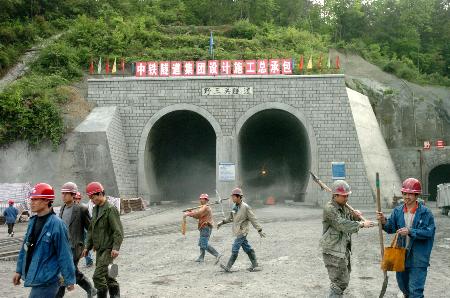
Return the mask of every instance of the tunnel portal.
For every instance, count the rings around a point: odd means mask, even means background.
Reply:
[[[442,183],[450,183],[450,164],[444,164],[436,167],[432,170],[431,171],[428,178],[428,182],[429,200],[434,201],[436,200],[437,192],[437,185],[441,184]]]
[[[256,199],[265,199],[272,196],[277,200],[290,199],[296,201],[303,201],[308,183],[311,158],[309,139],[304,125],[293,115],[283,110],[272,109],[259,112],[249,118],[242,128],[239,134],[240,165],[243,188],[247,191],[245,196]]]
[[[149,137],[148,148],[150,157],[147,169],[152,172],[150,184],[156,186],[151,195],[154,202],[163,201],[171,201],[186,202],[198,198],[199,193],[214,193],[215,188],[216,138],[214,130],[208,121],[200,115],[191,111],[174,111],[160,118],[151,129]]]

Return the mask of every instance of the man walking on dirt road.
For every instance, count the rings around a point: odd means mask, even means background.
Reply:
[[[91,218],[87,208],[75,202],[75,198],[78,191],[77,185],[72,182],[67,182],[62,186],[61,191],[62,197],[64,204],[61,208],[59,216],[65,223],[68,229],[70,242],[73,256],[73,260],[76,272],[76,283],[86,291],[88,298],[92,297],[96,295],[96,290],[89,281],[78,268],[79,261],[84,248],[85,230],[89,229]],[[61,286],[56,296],[57,298],[65,296],[65,287]]]
[[[343,297],[343,294],[349,283],[350,278],[351,266],[350,256],[351,250],[351,234],[358,232],[360,228],[366,228],[373,227],[374,223],[370,221],[358,221],[358,217],[362,215],[359,211],[352,212],[345,206],[351,193],[351,189],[347,182],[342,180],[336,180],[332,186],[332,199],[324,205],[323,216],[323,233],[320,242],[323,254],[323,260],[327,269],[330,281],[330,291],[328,297],[332,298]]]
[[[89,250],[94,249],[96,252],[96,268],[94,272],[93,279],[98,298],[106,298],[109,290],[110,297],[120,297],[120,291],[119,284],[116,279],[108,274],[108,267],[119,254],[120,247],[122,243],[124,235],[119,213],[115,206],[111,205],[107,200],[103,186],[98,182],[90,182],[86,188],[86,193],[95,205],[91,224],[89,228],[83,256],[87,255]]]
[[[31,203],[31,211],[37,214],[31,217],[17,261],[16,272],[13,278],[13,285],[19,285],[21,277],[24,281],[24,287],[32,287],[29,298],[55,297],[60,285],[60,275],[62,275],[63,282],[69,291],[74,290],[75,278],[75,270],[66,226],[62,220],[56,216],[51,207],[55,197],[53,188],[49,185],[45,183],[38,183],[34,187],[30,195]]]
[[[419,298],[424,297],[423,293],[435,234],[435,226],[433,214],[423,203],[418,202],[418,198],[422,191],[421,182],[414,178],[408,178],[403,182],[401,191],[405,203],[394,208],[388,220],[382,212],[378,212],[377,217],[381,222],[383,226],[383,230],[390,234],[397,233],[402,236],[398,240],[398,246],[407,248],[407,252],[405,264],[405,271],[396,273],[397,282],[400,289],[407,298]]]
[[[9,206],[4,210],[3,215],[5,218],[6,223],[8,227],[8,235],[11,237],[15,236],[14,235],[14,226],[17,218],[18,212],[17,208],[14,207],[14,200],[9,198],[8,203]]]
[[[225,219],[218,223],[217,228],[219,229],[221,225],[228,223],[233,222],[233,233],[236,237],[236,238],[232,246],[232,252],[227,265],[220,264],[221,268],[230,273],[232,267],[238,256],[238,254],[241,246],[245,252],[246,252],[251,262],[251,267],[247,269],[250,271],[257,271],[258,265],[255,252],[248,242],[247,239],[247,235],[249,231],[249,221],[253,226],[257,230],[261,237],[265,237],[265,233],[262,232],[262,228],[259,224],[255,215],[251,208],[247,203],[243,202],[243,191],[239,188],[233,189],[231,194],[234,204],[231,212],[228,218]]]
[[[214,225],[211,208],[207,205],[209,198],[207,194],[201,194],[199,198],[201,206],[197,211],[190,211],[185,213],[185,216],[189,216],[198,219],[198,228],[200,232],[200,236],[198,244],[200,248],[200,255],[196,261],[197,262],[203,262],[206,251],[213,255],[216,259],[215,263],[217,264],[219,261],[221,256],[208,242]]]

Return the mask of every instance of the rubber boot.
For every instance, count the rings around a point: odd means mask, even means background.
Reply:
[[[110,298],[120,298],[120,290],[119,285],[108,286]]]
[[[203,262],[204,260],[205,253],[205,249],[202,249],[201,247],[200,252],[200,256],[194,261],[197,262]]]
[[[64,297],[65,293],[65,288],[66,287],[63,286],[59,287],[57,294],[56,293],[55,298],[57,298]]]
[[[227,272],[231,272],[231,268],[235,262],[238,256],[238,254],[232,254],[230,257],[229,261],[228,261],[227,265],[220,264],[220,267],[226,271]]]
[[[217,265],[220,260],[220,258],[223,256],[217,252],[212,246],[208,245],[207,251],[215,257],[215,265]]]
[[[259,270],[257,261],[255,252],[254,250],[250,250],[247,254],[251,262],[251,268],[250,266],[247,270],[252,272],[253,271],[257,271]]]
[[[86,291],[87,295],[88,298],[91,298],[97,295],[97,291],[88,280],[84,277],[80,280],[79,280],[77,284],[83,289]]]
[[[105,288],[97,289],[96,288],[97,292],[97,298],[107,298],[108,289],[106,286]]]

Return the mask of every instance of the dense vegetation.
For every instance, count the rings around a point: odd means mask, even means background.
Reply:
[[[325,60],[330,46],[355,51],[384,69],[401,77],[415,82],[450,85],[450,8],[447,0],[374,0],[370,1],[352,0],[326,0],[323,6],[309,0],[106,0],[0,0],[0,75],[16,63],[19,56],[31,45],[58,32],[64,32],[61,38],[43,51],[27,76],[5,90],[0,96],[0,144],[6,144],[17,139],[24,139],[35,145],[49,139],[56,146],[64,133],[59,108],[65,97],[58,86],[80,79],[88,67],[89,61],[101,57],[124,57],[128,63],[142,59],[169,60],[189,60],[208,59],[208,40],[210,31],[214,31],[215,47],[215,59],[233,58],[290,57],[297,59],[302,55],[308,56],[312,54],[316,60],[322,54]]]

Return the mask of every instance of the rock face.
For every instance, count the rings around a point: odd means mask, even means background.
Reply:
[[[342,60],[343,70],[346,76],[346,84],[350,88],[368,96],[387,145],[389,149],[407,147],[422,147],[424,141],[429,140],[433,142],[438,139],[446,140],[446,144],[450,143],[450,88],[435,86],[421,86],[417,84],[411,83],[384,72],[379,68],[369,63],[358,56],[339,54],[344,56]]]

